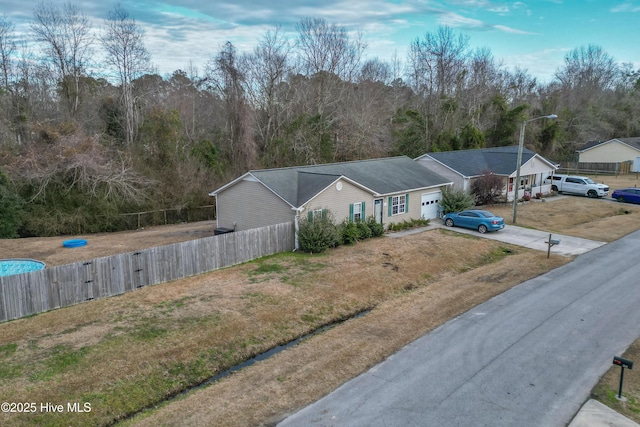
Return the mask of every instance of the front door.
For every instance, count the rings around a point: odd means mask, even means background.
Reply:
[[[377,199],[375,200],[374,201],[374,215],[376,222],[382,224],[383,222],[383,199]]]

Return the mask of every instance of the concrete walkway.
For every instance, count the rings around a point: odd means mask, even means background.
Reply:
[[[620,414],[603,404],[595,400],[590,399],[583,405],[578,413],[571,422],[568,427],[609,427],[613,426],[618,427],[640,427],[637,423]]]
[[[551,253],[567,256],[579,255],[590,251],[607,243],[596,241],[527,228],[507,224],[503,230],[481,234],[475,230],[468,229],[457,227],[447,227],[442,224],[440,219],[433,219],[430,225],[426,227],[385,234],[389,237],[395,238],[418,233],[431,229],[438,228],[445,228],[455,232],[473,235],[477,236],[546,252],[549,248],[547,243],[550,233],[553,240],[559,240],[561,244],[555,245],[551,248]]]

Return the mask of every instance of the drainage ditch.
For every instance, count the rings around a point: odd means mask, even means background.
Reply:
[[[313,331],[281,345],[276,346],[251,358],[237,364],[199,383],[172,394],[163,399],[158,401],[153,404],[111,422],[106,426],[112,426],[118,423],[129,419],[148,410],[155,408],[159,405],[170,402],[175,399],[205,387],[242,369],[251,366],[257,362],[265,360],[283,351],[296,345],[305,340],[342,324],[346,321],[362,317],[369,313],[371,308],[359,312],[351,316],[343,318],[322,326]]]

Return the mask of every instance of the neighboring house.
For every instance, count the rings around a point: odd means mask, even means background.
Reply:
[[[300,218],[312,218],[327,209],[331,211],[337,223],[347,218],[353,221],[364,220],[373,214],[376,221],[386,225],[407,219],[434,218],[439,214],[439,204],[443,187],[450,185],[450,181],[422,166],[405,156],[397,157],[328,164],[250,171],[211,193],[216,199],[217,227],[243,230],[291,221],[297,222]]]
[[[633,137],[631,138],[616,138],[605,141],[590,141],[583,145],[577,152],[579,156],[578,163],[615,163],[632,162],[631,171],[640,171],[640,137]]]
[[[514,183],[517,173],[517,160],[518,146],[503,147],[428,153],[414,159],[420,164],[452,181],[454,189],[461,189],[470,193],[474,181],[489,171],[495,175],[504,178],[504,194],[507,201],[512,201],[514,197]],[[538,193],[547,194],[551,192],[551,187],[546,178],[553,174],[557,168],[555,164],[524,147],[523,151],[520,175],[520,187],[519,194],[524,196],[524,191],[529,191],[532,196]]]

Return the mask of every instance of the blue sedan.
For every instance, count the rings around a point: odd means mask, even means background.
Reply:
[[[613,192],[611,197],[619,202],[624,202],[640,204],[640,189],[636,188],[626,188],[624,189],[617,189]]]
[[[496,231],[504,228],[504,218],[496,216],[490,212],[485,210],[466,210],[461,212],[446,214],[443,218],[444,224],[449,227],[455,226],[474,229],[481,233],[485,233],[488,231]]]

